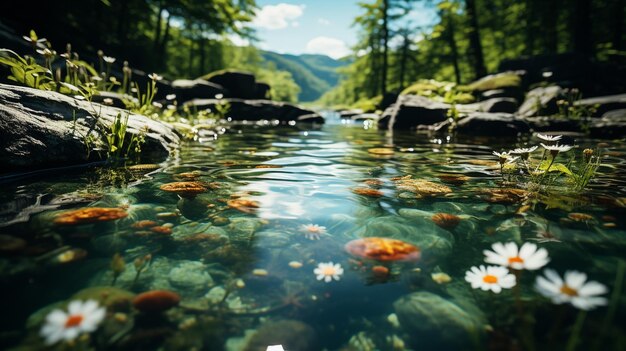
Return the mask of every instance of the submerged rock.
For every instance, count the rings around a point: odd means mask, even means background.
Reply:
[[[558,86],[550,86],[546,87],[539,87],[531,90],[527,93],[524,101],[517,111],[516,114],[522,117],[530,117],[540,115],[549,115],[558,113],[557,101],[564,92],[562,88]]]
[[[471,342],[481,334],[482,317],[471,314],[453,302],[429,292],[416,292],[405,296],[394,302],[393,306],[401,326],[411,338],[409,342],[412,346],[421,350],[462,349],[470,348]]]
[[[434,101],[425,97],[412,95],[401,95],[395,103],[386,109],[382,116],[378,121],[378,127],[394,129],[413,128],[422,125],[432,125],[447,120],[447,112],[451,105]]]
[[[319,350],[319,346],[317,340],[317,335],[311,326],[302,322],[295,320],[282,320],[280,321],[270,321],[263,324],[249,340],[244,351],[265,351],[269,345],[282,345],[285,350],[312,351]]]
[[[194,99],[204,99],[208,98],[210,99],[215,98],[217,94],[227,95],[227,90],[221,85],[207,81],[203,79],[187,80],[189,79],[179,79],[172,82],[172,86],[178,103],[182,103]]]
[[[0,84],[0,151],[0,161],[3,165],[3,171],[10,171],[82,164],[100,157],[93,151],[88,157],[87,152],[86,136],[95,128],[96,133],[101,126],[108,129],[118,114],[128,113],[118,108],[101,105],[96,105],[54,92],[10,85]],[[171,149],[178,145],[179,139],[171,127],[163,123],[138,115],[131,114],[128,123],[127,133],[137,135],[146,129],[145,142],[142,146],[142,158],[160,159],[166,157]]]

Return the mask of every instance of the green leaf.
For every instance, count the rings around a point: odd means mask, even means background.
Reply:
[[[566,174],[570,176],[574,176],[573,175],[572,171],[563,164],[559,163],[553,163],[551,166],[549,161],[548,160],[544,160],[539,167],[539,169],[544,171],[548,171],[548,167],[550,167],[548,172],[560,172]]]

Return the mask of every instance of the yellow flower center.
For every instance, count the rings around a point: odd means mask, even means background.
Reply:
[[[334,273],[336,272],[334,267],[326,267],[322,270],[322,274],[328,276],[336,274]]]
[[[560,288],[560,292],[571,297],[578,296],[578,294],[577,290],[574,289],[565,284]]]
[[[518,263],[524,263],[524,260],[518,256],[516,256],[508,259],[509,264]]]
[[[486,283],[490,284],[494,284],[498,282],[498,278],[496,276],[492,275],[486,275],[483,277],[483,281]]]
[[[68,328],[79,326],[83,319],[83,316],[81,315],[70,315],[66,321],[65,326],[67,328]]]

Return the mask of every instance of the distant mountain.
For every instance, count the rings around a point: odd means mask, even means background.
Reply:
[[[262,51],[262,55],[265,60],[274,63],[279,70],[289,71],[292,75],[295,81],[300,87],[299,101],[304,102],[315,101],[324,93],[337,85],[339,79],[339,75],[336,71],[338,68],[348,64],[348,62],[336,60],[324,55],[306,54],[301,55],[279,54],[274,52]]]

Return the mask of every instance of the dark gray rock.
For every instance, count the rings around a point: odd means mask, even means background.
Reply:
[[[519,87],[504,87],[502,88],[484,91],[480,93],[479,98],[482,101],[494,98],[513,98],[520,102],[523,98],[523,93]]]
[[[596,97],[592,98],[582,99],[574,103],[576,106],[594,108],[595,112],[592,116],[601,116],[610,111],[624,109],[626,109],[626,94],[620,94],[616,95],[604,96]]]
[[[483,136],[517,136],[521,134],[530,132],[530,126],[521,118],[515,117],[514,115],[505,113],[490,113],[478,112],[476,113],[471,113],[466,117],[458,121],[455,130],[457,133],[470,135]]]
[[[256,80],[254,75],[250,73],[237,71],[222,71],[218,72],[215,72],[204,77],[202,77],[210,82],[220,85],[225,88],[229,93],[228,97],[244,99],[254,99],[258,97]]]
[[[571,119],[555,117],[553,116],[541,116],[537,117],[529,117],[524,119],[529,125],[532,130],[536,132],[580,132],[581,130],[580,123]]]
[[[471,342],[482,335],[483,316],[472,314],[451,301],[429,292],[415,292],[396,300],[393,305],[401,327],[410,337],[409,344],[419,350],[461,350],[470,349]]]
[[[125,110],[79,100],[54,92],[44,91],[23,87],[0,84],[0,161],[3,165],[2,170],[7,172],[19,170],[38,169],[79,164],[99,159],[97,152],[92,152],[88,159],[85,137],[91,131],[98,131],[102,128],[108,128],[118,114]],[[137,134],[146,128],[145,142],[142,146],[142,159],[161,159],[167,157],[171,149],[178,145],[179,138],[172,128],[165,124],[139,115],[130,115],[127,133]]]
[[[613,110],[606,112],[602,115],[602,119],[607,120],[615,120],[626,121],[626,109],[616,109],[618,110]]]
[[[550,115],[558,113],[557,101],[562,95],[564,91],[560,86],[549,86],[547,87],[539,87],[531,90],[527,93],[524,101],[517,111],[517,115],[524,117],[529,117],[541,115]]]
[[[365,112],[363,110],[359,109],[353,109],[349,110],[344,110],[338,111],[340,119],[341,118],[352,118],[350,117],[357,115],[362,114]]]
[[[222,96],[227,96],[228,92],[221,86],[215,83],[209,82],[203,79],[188,80],[186,79],[173,80],[172,85],[173,91],[176,96],[176,100],[180,103],[195,99],[214,99],[218,94],[222,94]]]
[[[256,85],[256,93],[254,97],[254,99],[266,99],[270,100],[271,98],[271,87],[269,84],[262,82],[257,82]]]
[[[480,102],[480,110],[484,112],[497,113],[512,113],[516,112],[519,106],[518,101],[514,98],[504,97],[499,98],[493,98]]]
[[[447,120],[447,112],[451,105],[434,101],[425,97],[413,95],[401,95],[394,104],[387,108],[378,122],[378,128],[403,129],[407,129],[414,128],[420,125],[432,125]]]
[[[626,137],[626,119],[616,119],[603,118],[598,120],[593,120],[590,126],[589,131],[590,136],[596,138],[602,138],[615,139],[622,138]]]
[[[238,121],[245,120],[249,121],[266,120],[278,120],[282,122],[296,121],[308,123],[324,123],[323,117],[313,111],[292,104],[267,100],[247,100],[241,99],[230,98],[221,100],[211,99],[197,99],[187,102],[185,106],[193,108],[197,110],[212,109],[222,101],[227,101],[230,105],[230,109],[226,116]]]

